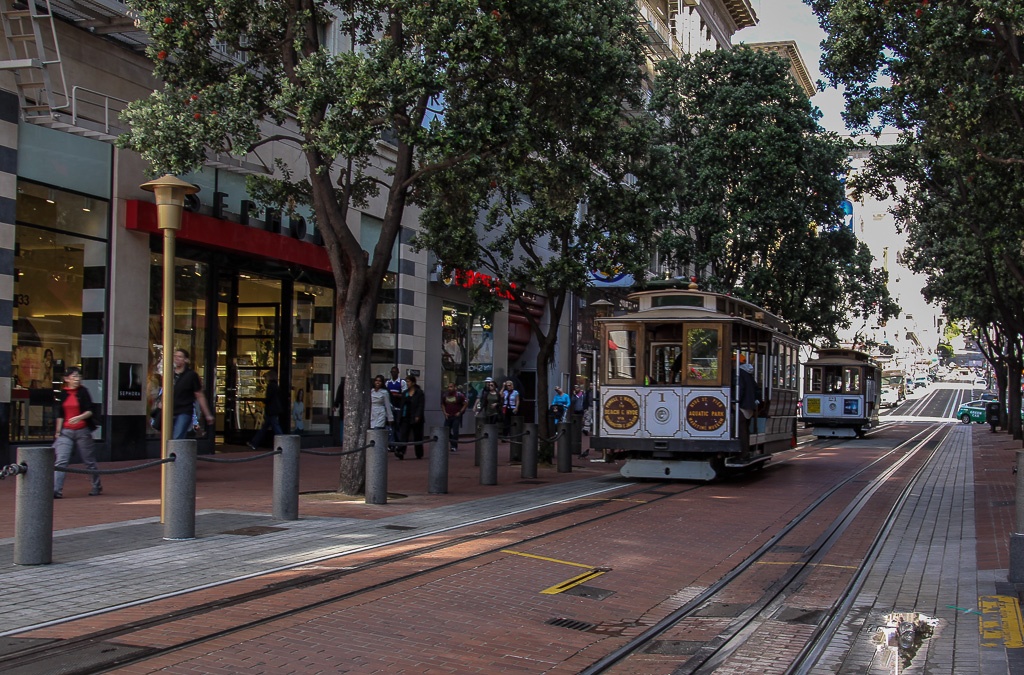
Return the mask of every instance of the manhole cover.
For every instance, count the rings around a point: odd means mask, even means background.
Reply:
[[[584,585],[579,585],[562,592],[566,595],[569,595],[597,600],[603,600],[616,592]]]
[[[273,532],[284,531],[288,529],[286,528],[274,527],[268,526],[253,526],[224,532],[223,534],[247,536],[257,536]]]

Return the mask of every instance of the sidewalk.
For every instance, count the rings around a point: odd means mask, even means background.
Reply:
[[[1009,559],[1008,542],[1015,514],[1015,477],[1012,470],[1020,444],[1003,433],[992,434],[987,426],[957,424],[936,451],[898,515],[846,617],[817,666],[818,671],[855,675],[905,672],[969,674],[1024,673],[1024,647],[1019,605],[1019,589],[1007,582]],[[916,624],[919,638],[908,648],[897,647],[894,627],[904,620]]]

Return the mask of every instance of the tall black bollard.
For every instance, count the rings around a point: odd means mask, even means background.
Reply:
[[[367,443],[373,443],[372,447],[367,448],[365,452],[365,503],[370,504],[387,504],[387,498],[388,429],[370,429],[367,433]]]
[[[486,424],[484,427],[484,434],[485,438],[481,441],[480,485],[497,485],[498,426],[494,424]]]
[[[168,440],[167,450],[168,456],[174,455],[175,460],[168,465],[168,485],[165,509],[164,540],[187,540],[195,538],[196,471],[197,441],[193,439]]]
[[[431,434],[434,440],[431,445],[428,472],[429,470],[428,494],[448,494],[448,469],[450,446],[446,427],[432,427]]]
[[[280,454],[274,455],[273,484],[273,516],[280,520],[298,520],[300,465],[300,435],[274,435],[274,448],[281,450]]]
[[[557,460],[557,472],[562,473],[567,473],[572,471],[572,463],[571,444],[569,424],[565,423],[560,423],[558,427],[559,436],[557,442],[556,450]]]
[[[27,470],[16,477],[15,536],[13,562],[18,565],[39,565],[52,563],[54,472],[55,455],[52,446],[19,447],[17,451],[17,462],[26,466]]]
[[[572,455],[582,455],[582,416],[569,414],[564,418],[568,423],[568,430],[570,438],[570,450]]]
[[[525,479],[532,479],[537,477],[537,465],[538,461],[537,457],[538,445],[538,425],[535,423],[526,423],[524,426],[524,434],[522,442],[522,452],[521,477]]]

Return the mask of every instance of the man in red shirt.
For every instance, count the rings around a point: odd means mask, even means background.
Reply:
[[[445,419],[444,425],[449,431],[449,440],[451,453],[457,451],[459,435],[463,414],[468,406],[468,400],[465,395],[457,390],[456,384],[453,382],[448,384],[447,391],[442,397],[442,409]]]

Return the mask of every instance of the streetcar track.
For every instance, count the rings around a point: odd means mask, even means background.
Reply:
[[[40,665],[58,662],[62,664],[61,672],[71,674],[104,672],[196,646],[305,612],[419,578],[496,553],[502,549],[517,546],[581,527],[707,487],[710,484],[682,484],[669,481],[649,483],[614,497],[619,500],[672,487],[682,488],[667,494],[653,494],[652,498],[637,504],[618,501],[622,508],[529,537],[514,543],[503,542],[493,548],[343,593],[296,605],[284,610],[169,646],[148,648],[108,642],[117,638],[172,623],[187,620],[284,593],[333,582],[348,576],[470,543],[479,543],[483,538],[498,535],[602,506],[612,500],[606,499],[584,503],[574,500],[571,506],[552,512],[463,535],[437,543],[413,548],[353,566],[309,574],[185,608],[95,631],[66,640],[33,646],[0,657],[0,667],[6,672],[26,668],[26,672],[37,672]],[[75,654],[89,648],[95,649],[97,643],[106,643],[116,649],[130,650],[130,654],[112,654],[104,663],[70,667],[66,664],[75,662]],[[793,459],[809,454],[820,445],[827,445],[826,439],[817,439],[806,445],[775,456],[773,466],[782,465]],[[291,571],[312,564],[368,551],[360,549],[288,566]],[[388,544],[393,545],[440,534],[433,530]],[[48,623],[47,627],[75,621],[84,617],[78,616]],[[7,634],[15,636],[37,630],[40,625]],[[166,599],[162,596],[132,604],[138,606]],[[94,616],[126,608],[119,606],[89,614]],[[177,596],[208,589],[211,585],[173,594]],[[262,573],[235,580],[242,581],[258,578]]]
[[[577,503],[557,511],[510,523],[483,531],[468,533],[448,540],[375,559],[360,565],[298,577],[227,597],[213,600],[181,610],[172,611],[142,620],[107,628],[60,642],[32,646],[0,657],[0,669],[10,672],[15,669],[55,660],[63,664],[73,661],[73,653],[125,635],[241,605],[254,600],[264,600],[271,596],[336,581],[347,576],[469,543],[475,543],[486,537],[504,533],[606,505],[610,500]],[[73,675],[102,672],[194,646],[212,640],[266,624],[320,607],[409,581],[516,546],[576,528],[700,489],[707,485],[683,485],[676,483],[651,483],[616,497],[620,499],[677,486],[682,488],[669,494],[655,494],[653,498],[640,503],[614,502],[620,509],[523,539],[513,544],[505,542],[493,548],[341,594],[323,598],[212,633],[169,647],[147,649],[123,645],[124,649],[132,648],[132,654],[122,659],[113,654],[111,660],[101,666],[87,666],[76,669],[66,666],[61,669],[62,675]],[[328,560],[347,557],[350,553],[331,556]],[[409,539],[421,538],[438,534],[425,533]],[[37,628],[31,627],[12,636],[30,632]],[[79,617],[73,617],[58,623],[70,623]],[[312,561],[291,567],[300,568]],[[118,611],[113,608],[104,613]]]
[[[944,428],[948,430],[948,424],[937,423],[929,426],[853,473],[829,489],[797,515],[784,527],[720,579],[691,600],[664,617],[648,629],[581,671],[579,675],[598,675],[638,653],[659,636],[693,615],[715,597],[725,590],[777,545],[786,536],[802,523],[833,495],[856,479],[862,474],[913,444],[917,444],[872,481],[858,495],[825,532],[842,525],[844,517],[871,488],[872,484],[881,485],[884,478],[897,470],[919,451],[932,442]],[[702,669],[720,654],[735,636],[742,633],[782,591],[826,552],[818,549],[806,561],[794,561],[790,564],[798,569],[790,569],[784,577],[790,576],[791,580],[772,593],[767,592],[779,585],[780,580],[773,583],[758,602],[764,604],[755,612],[749,612],[732,623],[726,630],[732,632],[728,639],[692,657],[676,671],[680,673],[711,672]],[[832,532],[820,546],[834,540],[837,534]],[[696,659],[700,659],[693,669],[688,669]],[[730,651],[734,651],[740,645],[734,645]],[[936,447],[940,441],[933,441]]]

